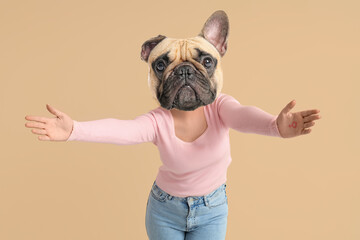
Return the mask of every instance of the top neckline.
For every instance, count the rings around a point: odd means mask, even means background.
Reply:
[[[179,142],[190,145],[195,143],[201,140],[206,135],[209,130],[210,127],[209,122],[208,114],[207,110],[208,105],[205,105],[204,108],[204,113],[207,125],[207,127],[205,131],[197,138],[194,141],[190,142],[184,141],[176,136],[175,130],[175,126],[174,119],[170,110],[167,110],[168,114],[170,115],[171,123],[172,133],[172,137],[176,139]]]

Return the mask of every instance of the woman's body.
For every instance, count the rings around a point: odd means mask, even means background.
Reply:
[[[26,119],[32,121],[25,126],[34,128],[32,133],[39,134],[39,140],[68,141],[74,140],[81,141],[111,143],[125,145],[151,141],[158,147],[163,164],[159,169],[158,175],[149,196],[146,225],[150,239],[168,239],[169,231],[175,227],[169,225],[173,216],[183,216],[183,224],[174,220],[173,224],[178,224],[180,229],[171,236],[188,236],[188,239],[203,239],[195,234],[209,234],[217,239],[223,239],[226,231],[227,203],[225,188],[227,169],[231,161],[229,138],[229,129],[232,128],[238,131],[278,137],[292,137],[311,132],[309,128],[314,125],[314,120],[319,119],[318,110],[313,110],[291,113],[290,111],[295,105],[294,101],[290,102],[276,117],[253,106],[244,106],[231,96],[224,94],[220,94],[213,103],[196,109],[193,111],[167,110],[160,107],[138,117],[133,120],[127,120],[107,119],[84,122],[75,121],[65,114],[49,106],[48,110],[57,117],[52,119],[41,117],[26,116]],[[222,193],[214,198],[214,202],[222,200],[222,204],[212,207],[210,195],[215,191]],[[210,203],[206,204],[205,195],[209,197]],[[207,228],[213,226],[221,226],[221,229],[217,228]],[[194,224],[195,229],[185,224]],[[221,210],[213,216],[216,210]],[[169,211],[175,210],[172,215]],[[222,236],[216,237],[216,233]],[[199,238],[190,238],[194,236]]]

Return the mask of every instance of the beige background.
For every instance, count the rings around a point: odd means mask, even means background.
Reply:
[[[195,36],[212,12],[219,9],[226,10],[230,20],[230,32],[228,50],[223,59],[224,83],[223,92],[233,96],[245,105],[255,105],[275,116],[292,98],[297,100],[295,111],[316,108],[321,110],[322,119],[318,121],[310,135],[289,139],[282,139],[230,131],[232,156],[233,160],[228,171],[229,214],[227,239],[265,240],[319,240],[351,240],[360,239],[359,135],[360,117],[359,111],[360,5],[358,1],[287,1],[180,1],[176,4],[166,1],[8,1],[0,0],[0,122],[1,126],[0,179],[0,239],[52,240],[77,239],[147,239],[145,228],[145,210],[148,193],[161,163],[156,146],[151,143],[123,146],[107,144],[76,142],[65,143],[41,142],[25,126],[25,114],[51,117],[44,104],[49,103],[79,121],[107,118],[131,119],[158,106],[147,86],[147,65],[140,60],[140,47],[144,41],[158,34],[179,38]]]

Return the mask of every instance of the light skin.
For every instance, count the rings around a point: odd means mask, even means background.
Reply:
[[[42,141],[66,141],[69,137],[72,131],[73,125],[73,120],[66,114],[47,104],[47,109],[54,117],[50,118],[46,117],[26,115],[25,119],[29,121],[25,123],[25,127],[30,128],[32,133],[38,135],[38,139]],[[321,118],[318,114],[321,111],[314,109],[296,112],[290,112],[295,106],[296,103],[294,99],[284,107],[278,116],[276,121],[281,137],[288,138],[309,134],[315,124],[315,121]],[[176,109],[171,109],[173,116],[186,123],[190,123],[191,119],[199,117],[199,114],[203,114],[203,106],[191,111],[183,111]]]
[[[186,125],[187,124],[191,124],[194,118],[200,117],[203,113],[204,115],[204,106],[202,106],[192,111],[184,111],[174,108],[169,111],[171,112],[173,117],[179,119],[179,121],[180,121]]]

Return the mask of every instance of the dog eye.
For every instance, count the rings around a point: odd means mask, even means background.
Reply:
[[[206,68],[210,68],[212,65],[212,59],[210,57],[206,57],[205,59],[204,57],[203,64]]]
[[[161,61],[156,64],[156,69],[160,72],[164,71],[165,67],[165,64]]]

